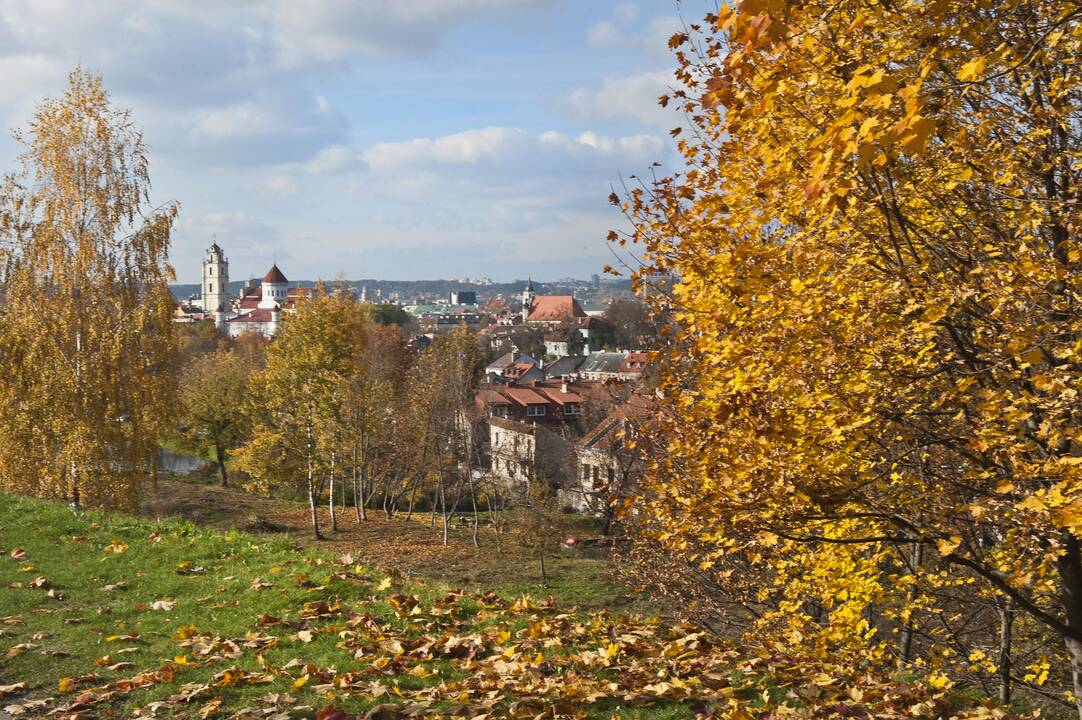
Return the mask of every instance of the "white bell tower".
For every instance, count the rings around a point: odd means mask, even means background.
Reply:
[[[529,279],[522,293],[521,300],[521,317],[524,322],[532,311],[535,298],[534,288],[532,283],[532,279]]]
[[[221,248],[214,242],[208,250],[202,264],[202,305],[204,312],[213,313],[221,307],[223,311],[228,311],[230,300],[228,288],[229,279],[228,272],[228,263]]]

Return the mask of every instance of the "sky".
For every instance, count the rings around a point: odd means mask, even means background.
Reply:
[[[177,201],[181,208],[170,256],[180,282],[199,282],[201,255],[214,239],[225,249],[233,281],[262,275],[275,260],[290,279],[372,278],[387,279],[589,277],[613,258],[603,238],[626,224],[606,198],[624,176],[648,173],[654,161],[669,169],[677,160],[669,133],[683,118],[657,105],[657,97],[673,85],[674,60],[665,43],[683,21],[698,21],[713,2],[703,0],[408,0],[0,0],[0,128],[25,128],[41,98],[63,94],[68,72],[77,65],[100,74],[116,105],[130,109],[149,146],[153,204]],[[6,133],[0,140],[0,171],[14,169],[19,146]]]

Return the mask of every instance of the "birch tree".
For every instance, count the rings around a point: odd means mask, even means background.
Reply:
[[[167,259],[177,204],[151,207],[149,170],[143,138],[127,111],[113,107],[99,76],[76,68],[62,97],[43,101],[26,131],[15,134],[23,148],[19,168],[0,184],[0,392],[7,402],[0,418],[0,480],[7,487],[80,505],[131,506],[136,502],[141,481],[169,415],[175,391],[175,343],[172,320],[173,300],[166,283],[174,276]]]
[[[278,335],[266,351],[266,367],[252,377],[250,402],[251,438],[236,454],[238,465],[254,478],[254,485],[266,490],[285,488],[302,491],[308,499],[313,536],[323,539],[318,519],[317,506],[331,472],[335,435],[341,428],[339,392],[352,374],[363,338],[363,310],[346,295],[329,295],[319,287],[313,297],[300,303],[295,312],[285,317]]]

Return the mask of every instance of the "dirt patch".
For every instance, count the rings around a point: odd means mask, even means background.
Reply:
[[[151,517],[179,516],[210,527],[257,533],[283,535],[300,544],[312,544],[336,553],[350,553],[357,561],[463,587],[497,588],[542,594],[536,559],[513,534],[498,537],[490,525],[479,528],[478,548],[472,544],[472,527],[467,523],[452,523],[445,546],[438,518],[434,527],[427,513],[387,518],[381,511],[368,512],[368,520],[359,522],[352,507],[338,513],[338,531],[330,531],[328,509],[322,506],[317,513],[326,539],[318,542],[311,536],[309,510],[304,504],[247,493],[242,490],[162,478],[156,491],[148,493],[142,505],[141,514]],[[640,602],[623,591],[604,552],[592,552],[588,558],[556,551],[547,562],[554,581],[553,590],[567,601],[583,606],[625,607]]]

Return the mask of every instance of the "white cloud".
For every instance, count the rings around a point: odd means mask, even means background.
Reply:
[[[668,42],[673,34],[681,31],[684,25],[678,16],[659,16],[653,18],[641,28],[629,28],[636,16],[618,10],[616,14],[617,22],[605,20],[597,23],[588,31],[588,41],[591,47],[600,48],[629,48],[646,51],[664,56],[669,56]]]
[[[287,175],[281,174],[276,174],[265,177],[263,182],[262,189],[264,195],[273,198],[287,198],[296,195],[299,190],[299,186],[292,178]]]
[[[668,128],[677,123],[678,117],[672,108],[661,108],[658,103],[659,95],[667,94],[676,81],[671,71],[644,73],[622,77],[604,79],[598,89],[577,88],[562,99],[561,104],[569,114],[579,120],[609,122],[632,116],[643,123]]]
[[[370,192],[379,193],[382,222],[392,226],[477,232],[522,232],[540,227],[567,225],[572,214],[591,213],[603,207],[611,185],[623,173],[639,173],[656,161],[665,161],[671,149],[662,138],[646,135],[611,137],[589,132],[573,137],[556,131],[534,134],[518,128],[488,127],[435,138],[422,138],[404,142],[377,144],[363,153],[371,174]]]
[[[509,176],[519,176],[525,179],[545,176],[584,173],[589,176],[605,175],[632,166],[648,165],[666,152],[664,141],[658,137],[643,135],[612,138],[588,132],[574,138],[552,131],[537,135],[518,128],[490,127],[461,132],[436,138],[421,138],[404,142],[376,144],[364,152],[364,159],[374,175],[404,175],[415,173],[451,171],[483,181],[490,178],[493,185],[503,185]]]
[[[220,165],[272,165],[280,163],[300,162],[330,147],[342,144],[347,138],[349,127],[347,119],[321,97],[306,95],[303,90],[285,88],[261,93],[255,97],[224,105],[200,108],[165,122],[179,122],[180,139],[189,158],[203,164]]]
[[[343,62],[359,55],[395,57],[423,55],[453,28],[468,20],[521,12],[555,0],[220,0],[213,8],[186,0],[112,0],[106,4],[77,0],[0,0],[0,122],[7,126],[24,125],[37,100],[61,91],[66,73],[77,64],[102,74],[119,104],[132,108],[154,147],[178,162],[237,167],[299,162],[348,139],[349,124],[329,98],[311,89],[327,80],[321,62]]]
[[[333,145],[322,149],[311,159],[303,164],[302,170],[309,174],[320,175],[352,170],[359,170],[364,168],[364,162],[360,153],[349,145]]]
[[[538,6],[538,0],[307,0],[279,0],[275,4],[273,30],[282,61],[288,66],[297,66],[311,61],[322,62],[340,61],[356,53],[378,57],[411,56],[425,53],[449,27],[467,18]]]

